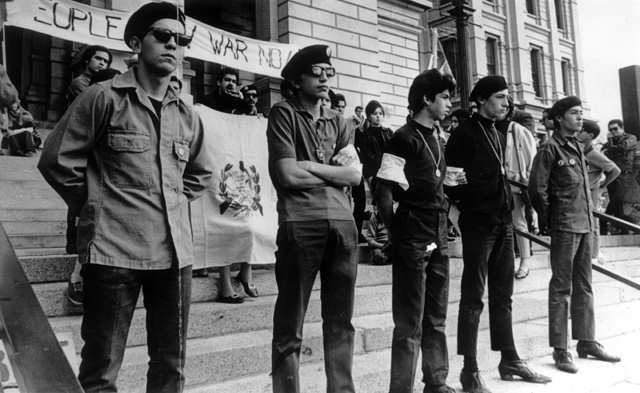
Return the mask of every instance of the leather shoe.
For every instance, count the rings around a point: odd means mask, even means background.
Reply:
[[[492,393],[485,386],[482,380],[478,371],[470,372],[472,371],[466,371],[463,369],[460,375],[460,381],[462,385],[463,391],[469,393]]]
[[[609,362],[618,362],[621,360],[620,357],[612,355],[606,352],[603,346],[599,343],[595,341],[579,341],[577,345],[577,350],[579,358],[586,358],[590,356],[598,360]]]
[[[554,350],[553,355],[553,359],[555,363],[556,368],[562,371],[570,373],[577,373],[578,369],[574,363],[571,355],[568,351],[564,350],[562,351]]]
[[[534,383],[545,384],[551,382],[551,378],[536,372],[529,368],[525,362],[521,360],[510,361],[500,362],[498,369],[502,380],[509,381],[513,381],[515,376],[520,377],[524,381]]]
[[[425,385],[423,392],[424,393],[456,393],[455,389],[445,384],[441,385],[433,385],[431,386]]]

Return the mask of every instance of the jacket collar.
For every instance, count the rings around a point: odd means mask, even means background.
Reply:
[[[127,89],[134,90],[139,102],[154,114],[156,114],[155,110],[146,91],[142,87],[139,83],[136,76],[138,70],[138,66],[133,66],[124,73],[114,77],[112,81],[112,85],[114,89]],[[174,89],[169,84],[169,86],[163,100],[163,106],[172,101],[176,101],[179,99]]]

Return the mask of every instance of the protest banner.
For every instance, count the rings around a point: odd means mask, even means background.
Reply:
[[[66,40],[92,45],[101,45],[113,50],[130,51],[123,40],[125,25],[131,13],[94,7],[71,0],[22,0],[7,3],[7,17],[5,25],[23,28]],[[190,46],[186,48],[185,56],[212,62],[254,73],[272,77],[280,77],[280,71],[287,61],[299,48],[288,44],[258,40],[231,33],[205,24],[187,16],[186,27],[187,35],[193,32],[194,37]]]
[[[223,266],[239,262],[249,262],[253,264],[275,263],[275,239],[278,226],[276,206],[277,195],[269,177],[266,133],[267,121],[261,117],[229,114],[216,111],[201,105],[197,105],[193,107],[198,112],[204,125],[204,144],[214,163],[213,172],[213,186],[204,195],[191,204],[191,214],[194,243],[195,269],[207,267]]]

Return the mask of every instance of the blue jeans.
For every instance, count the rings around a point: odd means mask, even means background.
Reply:
[[[278,230],[275,273],[278,289],[278,295],[275,307],[272,349],[272,364],[273,392],[278,393],[300,393],[298,369],[304,319],[313,285],[318,271],[321,279],[321,307],[325,369],[328,393],[353,393],[352,364],[355,331],[351,321],[353,313],[357,264],[357,236],[354,222],[345,220],[317,220],[311,221],[281,223]]]
[[[122,362],[131,321],[141,288],[143,293],[146,312],[146,321],[148,353],[150,357],[146,391],[150,393],[181,392],[184,387],[184,372],[186,341],[191,288],[191,267],[186,267],[179,270],[175,261],[172,268],[163,270],[137,270],[93,264],[84,264],[82,269],[84,296],[83,302],[84,310],[81,332],[84,343],[81,353],[82,360],[80,367],[79,379],[85,392],[117,392],[116,381]]]

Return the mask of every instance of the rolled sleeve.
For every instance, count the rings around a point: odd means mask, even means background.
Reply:
[[[201,120],[198,114],[193,111],[194,121],[194,136],[190,148],[190,159],[185,168],[185,171],[183,175],[184,193],[190,201],[196,199],[202,195],[208,187],[212,186],[213,176],[212,172],[213,164],[212,158],[204,142],[204,128]]]
[[[72,212],[79,211],[86,199],[86,182],[87,160],[99,133],[105,129],[109,111],[103,88],[95,84],[83,92],[71,105],[57,124],[53,131],[45,141],[40,159],[38,164],[38,168],[45,179],[67,204]]]

